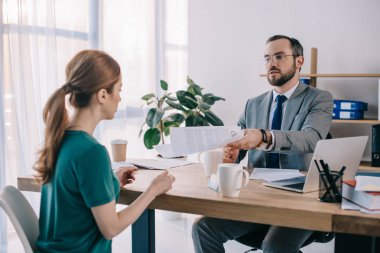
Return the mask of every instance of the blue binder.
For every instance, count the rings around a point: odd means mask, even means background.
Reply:
[[[351,111],[367,111],[368,109],[368,104],[364,102],[351,100],[342,100],[334,99],[334,110]]]
[[[364,111],[356,111],[342,110],[338,110],[334,109],[333,112],[333,119],[340,119],[357,120],[364,119]]]

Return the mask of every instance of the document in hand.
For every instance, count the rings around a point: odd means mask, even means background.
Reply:
[[[245,133],[238,127],[212,126],[206,126],[204,127],[186,127],[170,128],[170,136],[171,144],[158,145],[155,148],[160,154],[163,157],[168,158],[182,156],[213,149],[217,148],[222,147],[229,143],[241,139]]]

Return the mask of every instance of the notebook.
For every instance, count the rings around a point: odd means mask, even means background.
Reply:
[[[268,182],[264,182],[263,185],[276,188],[292,191],[303,193],[315,191],[319,191],[319,173],[314,161],[314,159],[321,159],[328,164],[331,170],[335,171],[339,171],[342,166],[346,166],[346,170],[344,171],[343,180],[349,180],[354,179],[356,173],[364,152],[364,150],[368,140],[368,136],[360,136],[358,137],[353,137],[330,139],[318,141],[312,158],[309,167],[309,169],[306,176],[283,180]]]

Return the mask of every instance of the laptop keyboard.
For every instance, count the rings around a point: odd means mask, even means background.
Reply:
[[[304,186],[304,182],[300,183],[298,183],[286,185],[286,187],[289,187],[290,188],[302,190]]]

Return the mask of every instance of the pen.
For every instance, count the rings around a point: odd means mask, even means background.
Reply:
[[[322,166],[324,172],[326,176],[327,182],[328,182],[330,187],[326,190],[332,190],[334,196],[337,201],[338,199],[336,198],[340,198],[340,194],[335,183],[335,181],[332,176],[331,173],[331,171],[328,165],[329,164],[323,163],[325,162],[321,159],[319,160]]]
[[[346,168],[344,165],[339,172],[340,176],[342,176],[344,171]]]
[[[320,174],[320,177],[322,181],[324,186],[326,189],[326,191],[322,198],[323,199],[325,198],[328,193],[330,197],[332,199],[333,197],[328,189],[329,189],[328,184],[326,182],[324,176],[323,178],[323,173],[318,164],[317,160],[315,158],[314,160],[315,164]]]

